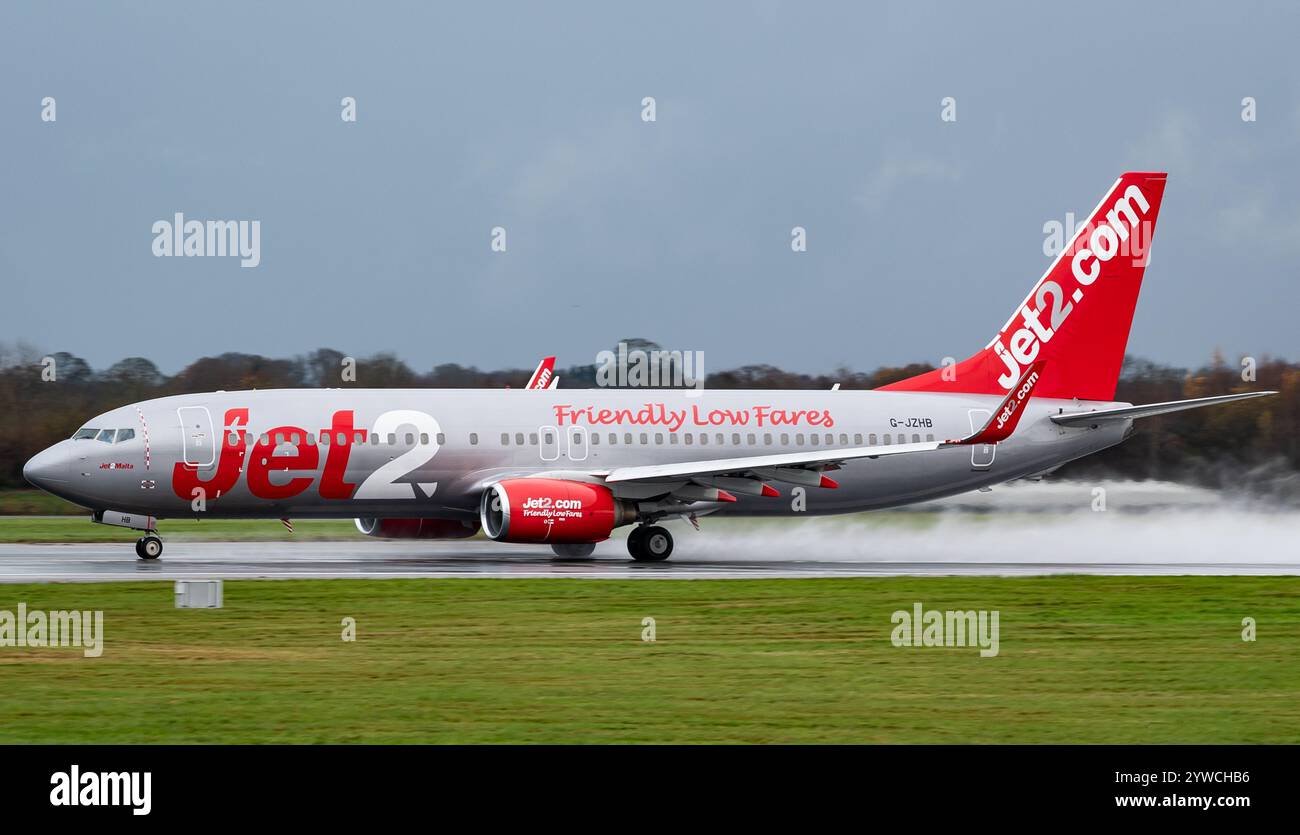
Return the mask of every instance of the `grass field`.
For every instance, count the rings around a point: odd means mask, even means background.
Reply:
[[[0,742],[667,742],[1088,742],[1300,742],[1300,578],[1053,578],[908,578],[753,581],[437,580],[227,582],[223,610],[175,610],[170,583],[0,585],[0,610],[102,609],[106,620],[103,657],[86,659],[78,649],[0,648],[5,710]],[[890,643],[891,613],[918,602],[935,609],[999,609],[1000,655],[981,659],[976,648],[896,648]],[[357,619],[357,642],[339,640],[344,616]],[[1258,641],[1242,642],[1241,620],[1257,619]],[[656,619],[657,641],[640,640],[645,617]]]
[[[89,510],[37,489],[0,489],[0,516],[17,515],[89,515]]]

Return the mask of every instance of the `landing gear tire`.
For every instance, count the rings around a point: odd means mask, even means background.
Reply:
[[[594,551],[595,547],[595,543],[575,543],[571,544],[553,544],[551,547],[556,556],[566,558],[583,558],[590,557]]]
[[[642,526],[634,529],[629,533],[628,544],[629,553],[635,561],[654,562],[667,560],[673,551],[673,538],[667,529],[657,526]]]
[[[148,535],[138,540],[136,544],[136,552],[140,559],[147,560],[155,560],[161,555],[163,548],[163,543],[159,537],[152,535]]]

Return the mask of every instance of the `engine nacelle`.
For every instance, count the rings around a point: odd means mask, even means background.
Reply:
[[[487,536],[495,541],[559,544],[595,543],[607,539],[615,527],[635,521],[636,512],[633,506],[614,497],[610,489],[602,485],[559,479],[537,478],[506,479],[491,485],[484,491],[480,509],[480,521]]]
[[[368,536],[392,539],[423,539],[427,540],[448,539],[461,539],[473,536],[479,531],[478,522],[447,519],[423,518],[358,518],[354,521],[359,531]]]

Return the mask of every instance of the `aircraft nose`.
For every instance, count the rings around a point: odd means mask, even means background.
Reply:
[[[57,445],[46,449],[31,458],[23,467],[23,476],[30,484],[48,490],[51,485],[61,485],[67,482],[71,460],[64,450]]]

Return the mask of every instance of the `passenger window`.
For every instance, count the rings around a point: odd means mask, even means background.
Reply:
[[[927,434],[926,436],[926,440],[927,442],[931,442],[935,441],[935,436],[932,434]]]
[[[825,437],[826,445],[834,445],[834,435],[831,433],[827,433]],[[841,435],[841,443],[846,445],[847,441],[847,436]]]
[[[624,442],[627,446],[632,444],[632,433],[624,433]]]
[[[882,434],[882,441],[883,445],[891,445],[891,436],[887,433]]]
[[[707,433],[700,433],[700,445],[708,445],[708,437]]]
[[[870,433],[868,437],[868,443],[873,446],[878,444],[878,440],[877,442],[877,437],[874,433]]]
[[[733,433],[732,438],[732,442],[734,446],[739,446],[741,442],[739,433]]]
[[[854,438],[854,446],[861,446],[863,443],[863,436],[859,433],[855,433]]]
[[[756,446],[756,436],[753,432],[747,435],[748,446]]]
[[[313,432],[306,435],[306,445],[311,446],[316,444],[316,437]]]
[[[803,446],[805,441],[803,433],[797,433],[795,437],[796,437],[796,445]]]
[[[509,434],[502,432],[500,438],[501,436],[501,446],[508,446],[510,441],[509,440]]]
[[[816,446],[820,444],[820,439],[818,435],[814,433],[812,433],[809,438],[812,445]]]
[[[267,434],[262,434],[259,439],[260,445],[265,446],[269,445],[270,440]]]
[[[537,433],[529,433],[529,441],[530,445],[534,446],[538,446],[538,437]],[[549,444],[549,437],[548,442]]]
[[[655,433],[654,439],[656,445],[662,445],[664,441],[663,440],[663,433]]]
[[[679,441],[678,435],[675,433],[669,433],[669,441],[670,445],[678,445]]]
[[[723,433],[716,433],[715,440],[718,445],[722,445],[726,442]]]
[[[419,440],[421,445],[427,445],[429,442],[429,437],[427,433],[420,433]]]
[[[397,443],[397,435],[394,433],[388,433],[387,438],[387,444],[394,447]]]
[[[609,444],[612,445],[617,445],[617,434],[611,432],[608,436]]]
[[[370,440],[371,445],[380,445],[380,436],[376,433],[371,433]]]
[[[478,445],[478,437],[477,433],[470,433],[469,438],[471,445]]]
[[[436,441],[438,445],[445,445],[446,441],[445,433],[436,433]]]
[[[554,437],[552,432],[548,431],[543,432],[544,443],[549,444],[547,445],[554,443]]]
[[[365,432],[356,432],[354,436],[355,443],[359,445],[364,445],[365,441]]]
[[[524,445],[524,435],[521,431],[515,434],[515,443],[520,446]]]
[[[299,446],[300,437],[298,433],[294,432],[289,434],[289,443],[296,447]]]
[[[782,446],[788,446],[790,442],[788,433],[782,433],[780,437],[780,442]]]
[[[920,441],[920,435],[914,433],[912,436],[912,442],[915,443],[919,443]]]
[[[772,445],[772,437],[771,433],[764,433],[764,445],[768,446]]]
[[[693,435],[690,433],[685,433],[683,437],[684,437],[684,445],[693,445]]]
[[[647,433],[640,433],[639,438],[639,443],[642,445],[646,445],[648,442],[648,437]]]
[[[236,432],[231,432],[227,434],[229,446],[234,447],[238,445],[240,433]],[[120,432],[119,434],[119,440],[120,438]]]
[[[596,432],[591,432],[591,445],[600,445],[600,435]]]
[[[899,444],[906,444],[906,435],[903,433],[898,433],[897,440]]]

